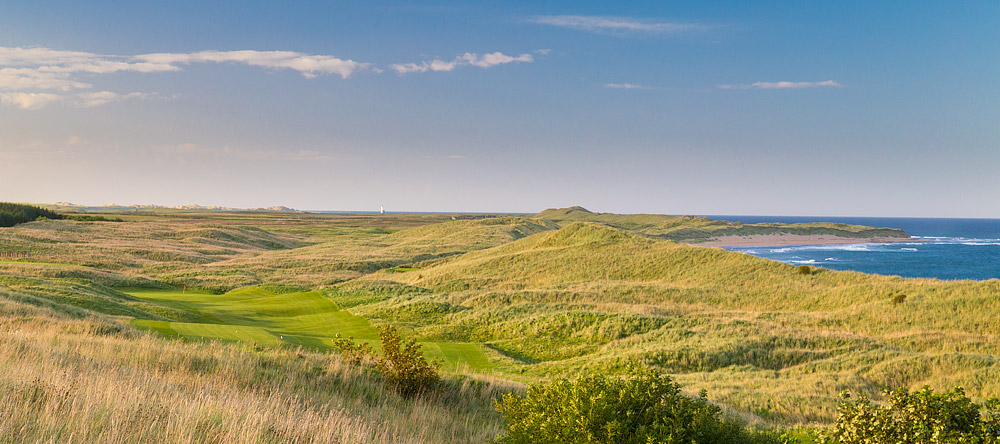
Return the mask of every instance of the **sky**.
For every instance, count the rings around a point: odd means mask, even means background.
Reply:
[[[1000,217],[1000,2],[740,2],[463,2],[200,2],[0,2],[0,200],[39,203],[259,206],[283,205],[299,209],[488,212],[533,212],[579,204],[594,211],[629,213],[839,216]]]

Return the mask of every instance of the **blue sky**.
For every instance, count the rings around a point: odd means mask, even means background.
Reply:
[[[0,27],[0,200],[43,202],[192,204],[238,206],[285,205],[301,209],[452,211],[534,212],[549,207],[580,205],[599,211],[689,214],[1000,217],[1000,29],[1000,2],[837,2],[445,2],[413,4],[384,2],[242,3],[198,1],[161,4],[93,2],[23,2],[1,5]]]

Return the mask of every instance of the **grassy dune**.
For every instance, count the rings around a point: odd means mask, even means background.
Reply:
[[[910,236],[901,229],[871,227],[847,224],[818,222],[789,224],[773,223],[745,224],[696,216],[676,216],[653,214],[629,214],[597,213],[591,212],[581,207],[569,207],[571,208],[547,209],[534,217],[562,224],[576,222],[592,222],[638,233],[647,236],[678,241],[701,241],[721,236],[738,236],[766,234],[827,235],[851,238],[906,238]]]
[[[705,388],[719,400],[747,415],[772,423],[795,424],[821,423],[832,420],[838,392],[845,389],[875,394],[883,387],[930,385],[943,388],[960,383],[977,397],[1000,396],[1000,282],[952,282],[908,279],[823,270],[809,276],[795,275],[792,266],[737,253],[654,240],[604,226],[580,223],[406,273],[378,273],[372,277],[430,290],[405,302],[386,299],[378,310],[355,310],[374,317],[393,311],[388,307],[427,303],[449,304],[461,308],[417,327],[428,336],[479,340],[517,361],[505,369],[525,380],[552,375],[571,375],[583,369],[614,373],[626,362],[639,361],[662,367],[693,390]],[[893,304],[892,294],[907,294],[906,303]]]
[[[125,222],[39,221],[0,230],[0,248],[32,252],[31,258],[0,263],[0,322],[6,332],[0,378],[3,399],[21,399],[41,389],[40,401],[3,403],[0,431],[22,430],[41,441],[82,433],[80,440],[103,440],[130,423],[130,441],[280,441],[288,439],[394,442],[408,439],[405,430],[414,428],[416,442],[485,441],[499,430],[499,420],[488,405],[498,386],[472,384],[464,371],[522,384],[591,372],[615,374],[634,361],[658,367],[694,392],[704,388],[731,413],[767,426],[822,425],[833,420],[840,390],[874,394],[882,388],[962,385],[976,399],[1000,395],[1000,281],[973,282],[908,279],[824,270],[801,276],[791,266],[724,250],[685,245],[665,240],[679,232],[722,226],[701,219],[651,215],[603,215],[571,209],[560,213],[597,221],[575,222],[548,211],[535,218],[510,217],[455,221],[436,215],[364,216],[172,212],[161,214],[121,214]],[[386,392],[363,371],[345,366],[328,354],[330,339],[338,333],[373,342],[375,325],[392,324],[421,343],[427,356],[445,360],[447,380],[442,398],[407,402]],[[88,385],[104,373],[126,392],[122,406]],[[137,399],[144,392],[159,405],[149,414]],[[252,405],[246,415],[227,403]],[[59,400],[66,383],[70,401]],[[860,233],[868,228],[833,227]]]

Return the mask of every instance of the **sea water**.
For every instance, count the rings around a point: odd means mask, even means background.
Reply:
[[[832,222],[902,229],[915,238],[911,241],[887,243],[861,243],[830,245],[808,245],[761,247],[730,247],[725,249],[798,265],[803,264],[839,270],[852,270],[876,274],[947,279],[969,279],[980,280],[1000,278],[1000,219],[890,218],[848,217],[779,217],[757,216],[708,216],[714,219],[736,221],[748,224],[767,222],[793,223],[814,222]]]

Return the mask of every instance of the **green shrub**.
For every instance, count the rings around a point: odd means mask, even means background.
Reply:
[[[436,361],[429,362],[425,360],[420,351],[420,345],[412,339],[403,339],[392,325],[379,328],[379,333],[382,349],[382,357],[378,356],[367,343],[357,344],[351,339],[344,339],[338,335],[334,340],[334,345],[340,349],[343,356],[354,363],[369,363],[373,364],[387,384],[395,389],[404,396],[416,396],[433,388],[440,379],[439,370],[440,362]]]
[[[813,272],[813,268],[807,265],[801,265],[795,268],[795,272],[800,275],[811,275]]]
[[[573,382],[563,379],[532,386],[524,396],[505,394],[496,409],[506,418],[506,432],[498,439],[502,443],[624,443],[745,444],[783,442],[781,438],[772,435],[746,429],[737,420],[723,417],[720,408],[708,402],[705,391],[697,399],[682,394],[679,386],[670,377],[647,368],[629,367],[623,379],[598,375],[583,377]]]
[[[849,393],[844,392],[838,410],[839,416],[829,435],[821,437],[820,442],[826,444],[858,444],[881,443],[916,444],[945,444],[950,443],[995,444],[1000,443],[1000,400],[994,399],[980,405],[971,401],[960,387],[955,387],[951,392],[935,393],[929,386],[913,393],[903,388],[887,394],[888,406],[874,405],[864,395],[852,400]]]
[[[897,305],[905,302],[907,298],[907,295],[903,293],[896,293],[891,296],[891,302],[895,305]]]

